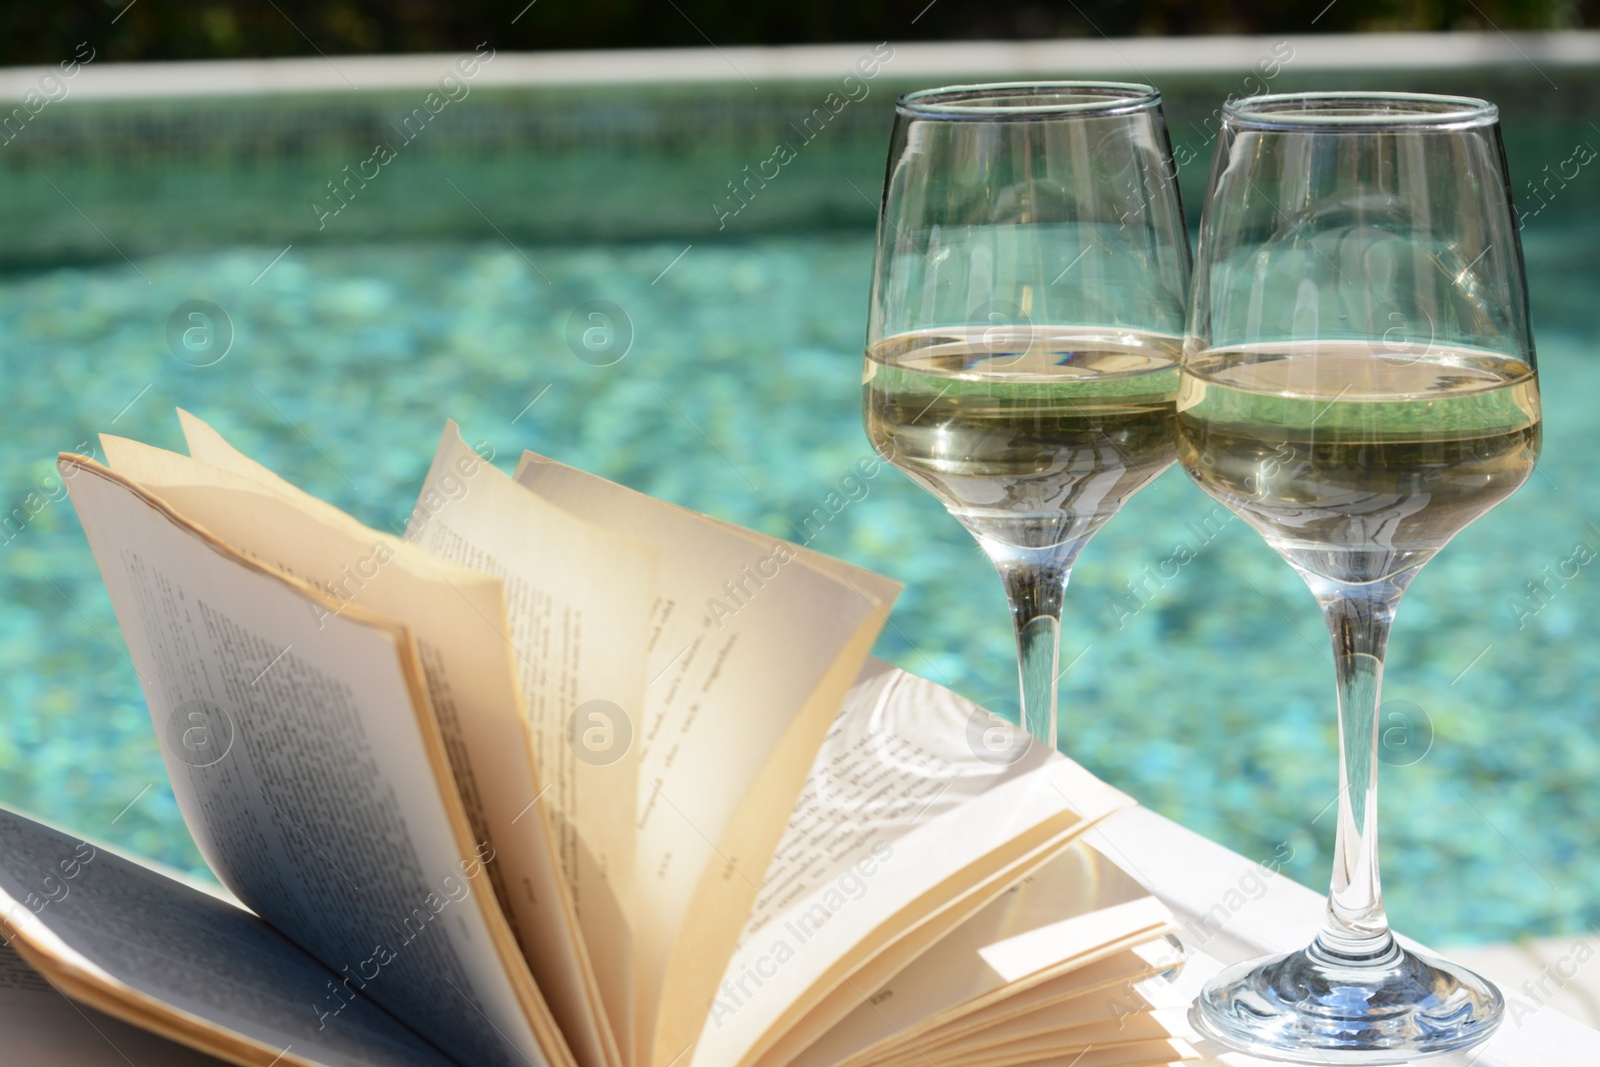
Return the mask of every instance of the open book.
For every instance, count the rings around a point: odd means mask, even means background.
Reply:
[[[898,586],[837,560],[664,503],[531,453],[509,478],[447,427],[403,539],[369,528],[252,462],[201,421],[180,412],[190,456],[105,437],[106,466],[70,453],[59,464],[107,586],[187,827],[225,892],[208,891],[18,814],[0,813],[0,1022],[42,1049],[84,1023],[171,1047],[158,1062],[410,1067],[807,1067],[928,1064],[985,1067],[1068,1059],[1083,1067],[1166,1063],[1190,1056],[1180,1007],[1158,975],[1174,966],[1167,910],[1080,838],[1130,799],[953,694],[868,657]]]

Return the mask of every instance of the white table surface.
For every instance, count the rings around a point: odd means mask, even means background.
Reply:
[[[1304,947],[1319,929],[1326,898],[1280,875],[1268,875],[1259,865],[1149,810],[1137,808],[1116,815],[1089,834],[1088,839],[1164,901],[1175,913],[1183,929],[1180,936],[1191,950],[1190,968],[1206,972],[1254,957]],[[1418,1060],[1422,1067],[1600,1067],[1600,1032],[1578,1023],[1552,1007],[1532,1002],[1519,990],[1502,988],[1509,1010],[1498,1032],[1486,1043],[1468,1051]],[[1197,1042],[1204,1063],[1243,1067],[1269,1067],[1271,1062],[1224,1051],[1212,1042]],[[1216,910],[1232,890],[1234,907]],[[1200,916],[1213,916],[1203,927]],[[1241,891],[1246,901],[1238,906]]]

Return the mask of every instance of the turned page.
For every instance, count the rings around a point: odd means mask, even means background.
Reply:
[[[516,650],[523,695],[541,777],[549,785],[544,800],[559,838],[563,867],[624,1062],[635,1063],[633,937],[635,828],[640,746],[634,741],[631,722],[644,700],[647,626],[657,580],[656,551],[631,538],[590,525],[534,495],[480,459],[451,422],[446,425],[407,533],[408,539],[440,557],[491,575],[504,583],[509,621],[508,638]],[[468,484],[461,470],[483,468]]]
[[[5,1061],[29,1067],[150,1064],[192,1067],[228,1062],[285,1067],[448,1067],[455,1062],[357,991],[353,980],[325,967],[253,914],[146,867],[9,811],[0,810],[0,1019],[4,1019]],[[19,953],[63,991],[45,985],[12,953]],[[188,1046],[180,1049],[155,1034]]]
[[[785,1063],[840,1022],[900,969],[1032,867],[1037,867],[1097,821],[1132,801],[1068,760],[942,687],[872,660],[852,688],[815,762],[699,1040],[694,1064]],[[1073,940],[1034,936],[1040,972],[1070,955]]]
[[[146,698],[178,803],[198,847],[220,880],[262,918],[438,1045],[473,1063],[564,1067],[571,1058],[526,967],[484,871],[496,859],[492,844],[475,840],[451,772],[413,640],[400,624],[241,556],[120,476],[82,457],[62,456],[61,468],[107,587]]]
[[[660,550],[660,588],[652,616],[645,699],[632,724],[641,752],[638,828],[638,940],[640,1044],[656,1067],[681,1058],[700,1032],[705,1013],[815,753],[900,587],[889,580],[780,541],[736,528],[527,452],[517,470],[518,483],[596,526],[648,540]]]
[[[1157,956],[1149,944],[1174,928],[1171,913],[1134,880],[1081,840],[981,909],[882,986],[861,992],[856,1008],[793,1061],[794,1067],[847,1067],[878,1062],[896,1053],[916,1056],[976,1029],[987,1035],[1008,1018],[1044,1010],[1066,990],[1083,995],[1109,985],[1116,990],[1099,998],[1125,1012],[1143,1010],[1144,1004],[1125,990],[1129,983],[1153,973]],[[1170,960],[1172,948],[1157,940]]]
[[[1078,966],[1061,975],[1008,996],[977,1011],[962,1014],[955,1021],[913,1038],[916,1049],[936,1048],[985,1033],[1023,1018],[1040,1017],[1067,1003],[1092,1000],[1114,1005],[1114,1011],[1139,1013],[1149,1007],[1171,1007],[1176,1004],[1175,995],[1150,996],[1148,990],[1178,988],[1160,974],[1174,964],[1174,948],[1163,939],[1112,952],[1104,957]],[[862,1007],[868,1008],[884,994],[881,990]],[[900,1037],[886,1041],[891,1050],[899,1045]],[[812,1049],[803,1055],[806,1063],[814,1062]]]
[[[471,822],[497,849],[491,870],[533,974],[581,1065],[594,1067],[623,1062],[600,1007],[606,982],[626,988],[628,928],[625,912],[632,849],[609,844],[631,828],[632,798],[584,812],[604,833],[590,831],[581,849],[567,800],[572,785],[535,767],[533,741],[545,752],[562,737],[529,737],[523,702],[524,684],[529,707],[550,705],[556,685],[581,697],[602,685],[623,686],[631,674],[642,689],[644,624],[654,557],[530,497],[464,445],[423,494],[439,527],[469,501],[487,500],[506,488],[536,513],[530,518],[553,543],[542,564],[560,575],[584,566],[583,550],[608,550],[614,581],[638,584],[642,603],[630,611],[623,596],[601,599],[589,612],[588,625],[615,634],[615,641],[583,656],[565,646],[582,633],[583,608],[539,596],[541,590],[503,586],[499,577],[448,562],[412,544],[368,528],[239,456],[224,469],[137,443],[103,436],[109,463],[243,553],[306,579],[343,603],[359,604],[404,622],[419,642],[430,693]],[[231,451],[216,432],[188,415],[185,427],[211,457]],[[556,626],[507,625],[530,600],[557,616]]]

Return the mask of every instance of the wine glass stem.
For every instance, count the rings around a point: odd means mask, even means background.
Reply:
[[[996,565],[1006,589],[1012,611],[1018,646],[1022,724],[1030,735],[1055,749],[1058,742],[1057,689],[1060,623],[1063,600],[1071,569],[1070,561],[997,561]]]
[[[1405,584],[1391,580],[1357,585],[1338,585],[1320,589],[1314,583],[1332,639],[1337,682],[1341,776],[1334,862],[1327,913],[1313,950],[1340,962],[1354,964],[1383,964],[1397,951],[1382,903],[1378,851],[1377,760],[1380,739],[1378,714],[1385,650],[1394,612]]]

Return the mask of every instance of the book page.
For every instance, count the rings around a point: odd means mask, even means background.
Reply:
[[[337,973],[358,975],[357,987],[441,1047],[474,1064],[564,1066],[570,1057],[529,973],[483,871],[496,857],[489,842],[474,840],[434,716],[415,645],[404,628],[356,603],[342,603],[304,583],[239,556],[121,477],[83,457],[63,456],[60,464],[138,672],[180,809],[203,856],[221,881],[257,914]],[[343,1002],[330,996],[320,1010],[337,1014]]]
[[[240,1063],[324,1064],[334,1067],[447,1067],[452,1061],[254,915],[95,846],[0,808],[0,986],[16,967],[4,965],[3,955],[19,951],[71,995],[127,1021]],[[0,1005],[13,1004],[28,992],[46,1015],[28,1024],[43,1052],[59,1040],[51,1056],[73,1046],[85,1048],[87,1062],[126,1065],[127,1027],[113,1026],[114,1038],[56,992],[25,977],[0,992]],[[182,1050],[161,1051],[166,1042],[151,1038],[134,1042],[151,1052],[147,1062],[164,1064],[215,1063],[210,1057]],[[48,1059],[16,1056],[16,1029],[5,1029],[5,1061],[34,1065]],[[343,1009],[335,1013],[317,1008],[336,994]],[[46,1031],[44,1018],[57,1019]]]
[[[686,1060],[767,866],[823,736],[866,655],[899,588],[896,583],[777,540],[734,528],[528,452],[518,467],[517,481],[548,501],[599,527],[647,539],[661,551],[660,586],[652,617],[644,707],[634,726],[641,748],[638,832],[640,1048],[650,1049],[654,1067]]]
[[[1063,1049],[1002,1048],[948,1064],[936,1060],[918,1061],[925,1067],[1164,1067],[1176,1063],[1201,1059],[1199,1053],[1183,1039],[1151,1037],[1145,1039],[1117,1040],[1118,1035],[1112,1035],[1107,1039]],[[1255,1067],[1257,1061],[1241,1060]]]
[[[1171,956],[1171,947],[1160,940],[1113,951],[1099,959],[1077,966],[1063,974],[997,1000],[980,1009],[959,1013],[952,1021],[924,1032],[915,1039],[919,1048],[935,1047],[979,1034],[1017,1018],[1051,1008],[1062,1003],[1084,997],[1108,998],[1130,1010],[1142,1010],[1145,1003],[1163,1007],[1180,1006],[1164,1001],[1158,1005],[1138,990],[1152,983],[1167,985],[1161,976],[1163,959]],[[895,1052],[900,1042],[888,1042],[883,1048],[884,1054]],[[809,1048],[804,1057],[811,1060]]]
[[[132,441],[103,436],[108,462],[235,549],[319,587],[341,605],[357,604],[405,623],[417,641],[432,701],[472,830],[497,852],[487,871],[517,934],[530,968],[582,1067],[601,1067],[616,1062],[599,1006],[600,997],[573,911],[586,915],[603,948],[627,930],[618,903],[592,864],[586,864],[588,897],[571,895],[563,886],[548,802],[563,791],[537,772],[515,668],[534,653],[512,648],[506,625],[506,592],[498,578],[441,560],[417,546],[364,526],[238,455],[227,470]],[[485,495],[506,478],[469,449],[453,457],[436,499],[440,508]],[[227,452],[226,442],[193,416],[185,416],[185,431],[207,444],[208,455]],[[544,666],[554,680],[564,680],[557,664]],[[557,512],[556,519],[570,525],[575,521]]]
[[[1027,990],[1044,986],[1079,993],[1112,980],[1124,984],[1151,972],[1151,965],[1129,948],[1131,942],[1159,937],[1173,927],[1170,914],[1135,881],[1081,841],[1067,849],[971,917],[883,985],[871,991],[852,1012],[794,1060],[796,1067],[839,1067],[865,1060],[876,1062],[896,1051],[912,1053],[938,1045],[945,1034],[962,1032],[974,1014],[982,1018],[986,1007],[1012,1008]],[[983,1020],[985,1033],[1001,1023],[1002,1011]],[[1047,1006],[1042,1002],[1018,1005],[1011,1015]],[[1114,960],[1119,969],[1106,968]]]
[[[647,628],[657,580],[657,552],[634,539],[590,525],[543,500],[488,465],[467,485],[458,473],[479,460],[452,422],[447,424],[408,529],[407,538],[442,558],[491,575],[504,583],[509,621],[508,638],[514,648],[540,776],[549,786],[542,803],[549,811],[576,911],[624,1063],[634,1063],[634,978],[635,843],[640,747],[632,732],[644,702]]]
[[[958,1025],[881,1046],[881,1054],[864,1059],[872,1067],[910,1067],[937,1062],[955,1065],[992,1061],[1002,1056],[1016,1062],[1075,1055],[1087,1046],[1098,1048],[1154,1039],[1193,1040],[1196,1036],[1187,1020],[1187,1011],[1199,990],[1199,982],[1181,974],[1175,981],[1168,970],[1175,952],[1165,941],[1146,944],[1086,965],[961,1018]],[[1103,980],[1117,960],[1122,960],[1121,973],[1111,980]],[[1078,988],[1069,991],[1067,983],[1078,983]],[[1138,973],[1141,964],[1153,970]]]
[[[874,661],[862,671],[820,751],[695,1050],[695,1064],[786,1063],[858,1007],[862,999],[1016,880],[1060,851],[1072,838],[1131,801],[1066,759],[1016,732],[1014,744],[994,745],[992,735],[1000,721],[946,689]]]
[[[998,1043],[930,1050],[925,1054],[884,1063],[879,1067],[908,1067],[915,1063],[928,1067],[972,1067],[985,1064],[1067,1063],[1077,1056],[1110,1049],[1126,1048],[1151,1042],[1184,1039],[1182,1013],[1149,1011],[1120,1015],[1106,1009],[1104,1004],[1065,1004],[1052,1009],[1052,1019],[1042,1021],[1045,1029]]]
[[[23,961],[12,948],[0,942],[0,1033],[4,1034],[8,1061],[35,1067],[205,1067],[221,1067],[226,1062],[145,1031],[95,1009],[72,1002]]]
[[[1036,1057],[1007,1058],[998,1060],[977,1060],[962,1067],[1020,1067],[1024,1065],[1065,1064],[1069,1067],[1161,1067],[1174,1063],[1199,1059],[1199,1055],[1193,1047],[1181,1039],[1157,1039],[1093,1048],[1064,1059],[1052,1054]]]
[[[949,1064],[958,1067],[1004,1055],[1026,1061],[1058,1056],[1067,1057],[1089,1048],[1156,1039],[1197,1037],[1184,1020],[1183,1008],[1158,1009],[1144,1001],[1135,988],[1123,986],[1113,990],[1061,1001],[955,1041],[935,1046],[918,1041],[900,1049],[895,1056],[872,1060],[873,1067],[911,1067],[920,1063]]]

